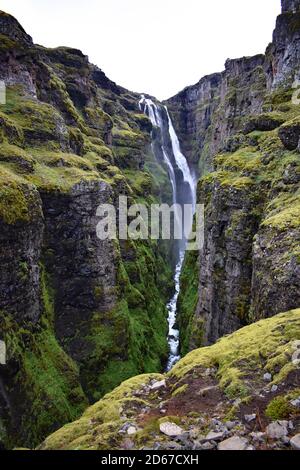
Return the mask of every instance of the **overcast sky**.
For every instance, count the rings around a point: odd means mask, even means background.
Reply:
[[[14,15],[33,38],[34,42],[50,47],[63,45],[79,48],[113,80],[124,87],[137,92],[145,92],[164,100],[173,95],[186,86],[195,83],[204,75],[223,70],[225,60],[263,52],[271,39],[276,17],[280,12],[280,0],[0,0],[0,8]]]

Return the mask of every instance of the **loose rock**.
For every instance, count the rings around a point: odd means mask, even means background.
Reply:
[[[150,387],[151,390],[157,390],[163,387],[166,387],[166,381],[164,380],[160,380],[162,381],[157,381],[151,384]]]
[[[298,434],[296,435],[290,439],[290,443],[291,447],[295,450],[300,450],[300,434]]]
[[[248,414],[250,415],[245,415],[244,417],[246,422],[249,423],[255,420],[256,418],[256,414]]]
[[[218,432],[210,431],[205,438],[205,441],[219,441],[223,439],[226,435],[226,432]]]
[[[218,450],[224,451],[225,450],[246,450],[248,446],[248,442],[247,439],[237,436],[233,436],[218,444]]]
[[[283,437],[288,435],[288,422],[286,421],[275,421],[267,426],[266,431],[267,436],[272,439],[279,439]]]
[[[272,380],[272,375],[269,373],[265,373],[263,377],[264,381],[269,382]]]
[[[161,432],[166,435],[171,437],[180,436],[184,434],[184,432],[182,428],[178,426],[174,423],[170,422],[163,422],[165,423],[160,423],[160,425],[159,427]]]

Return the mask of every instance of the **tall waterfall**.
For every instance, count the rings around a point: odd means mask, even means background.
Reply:
[[[195,183],[186,159],[181,151],[179,141],[177,136],[167,107],[153,102],[154,101],[142,95],[141,99],[139,103],[140,108],[150,119],[154,129],[152,132],[152,149],[158,161],[163,162],[168,172],[172,188],[173,204],[177,204],[183,207],[186,204],[190,204],[194,210],[196,201],[195,190]],[[167,370],[170,370],[175,363],[180,359],[179,350],[179,331],[176,325],[177,304],[180,288],[180,276],[183,264],[186,241],[184,233],[182,239],[175,247],[176,251],[175,255],[176,265],[174,277],[175,285],[175,293],[167,304],[169,332],[168,333],[169,355],[167,366]],[[188,218],[183,221],[175,211],[175,218],[174,223],[184,223],[185,229],[185,233],[192,229],[192,212]]]

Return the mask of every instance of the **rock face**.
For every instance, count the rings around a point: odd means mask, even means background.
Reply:
[[[187,88],[177,95],[166,102],[174,118],[181,141],[184,152],[190,162],[197,163],[201,172],[206,171],[212,168],[212,156],[225,146],[227,139],[241,128],[242,119],[245,115],[257,114],[261,111],[266,85],[266,75],[263,68],[265,59],[263,55],[226,61],[225,72],[204,77],[198,84]]]
[[[300,267],[297,252],[300,237],[299,226],[299,153],[299,110],[295,80],[299,75],[300,34],[299,11],[299,2],[283,2],[283,11],[277,21],[272,43],[266,51],[266,55],[227,61],[225,72],[203,78],[198,84],[187,88],[167,102],[173,114],[183,147],[191,162],[198,162],[200,177],[197,197],[199,203],[205,204],[205,238],[204,247],[196,257],[198,262],[191,263],[191,254],[187,259],[183,270],[178,319],[181,329],[182,352],[206,344],[210,344],[219,338],[252,321],[299,306]],[[192,286],[198,277],[198,293]]]
[[[151,123],[138,109],[138,96],[116,85],[79,50],[63,47],[49,50],[35,45],[16,20],[0,11],[0,79],[5,81],[7,91],[6,104],[0,107],[0,261],[0,339],[5,341],[7,349],[7,363],[0,368],[0,447],[32,446],[60,425],[77,417],[84,408],[127,378],[139,373],[159,370],[167,357],[167,314],[165,305],[172,288],[172,274],[165,248],[153,241],[111,241],[98,239],[96,230],[98,222],[97,209],[100,204],[117,204],[120,195],[128,196],[130,204],[142,197],[144,202],[158,201],[170,187],[167,174],[149,150]],[[154,175],[159,175],[158,183],[145,168],[146,159]]]

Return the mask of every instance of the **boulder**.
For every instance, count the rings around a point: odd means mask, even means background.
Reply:
[[[290,443],[291,447],[295,450],[300,450],[300,434],[298,434],[296,435],[290,439]]]
[[[288,421],[286,421],[280,420],[282,421],[277,421],[273,422],[267,426],[266,431],[267,436],[272,439],[279,439],[283,437],[288,435]]]
[[[159,425],[160,432],[170,437],[174,437],[183,435],[184,434],[184,430],[180,427],[175,424],[176,423],[168,422],[164,422]]]
[[[248,446],[248,442],[246,438],[241,437],[237,436],[233,436],[221,442],[218,446],[218,450],[224,451],[226,450],[233,451],[237,451],[246,450]]]

